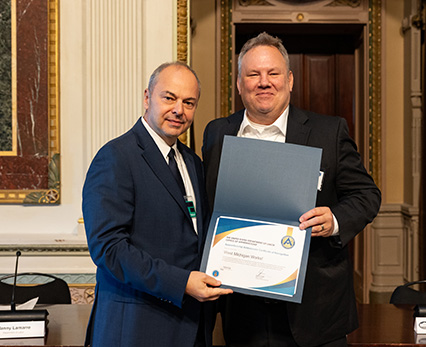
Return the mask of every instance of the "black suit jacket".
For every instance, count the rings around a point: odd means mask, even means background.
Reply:
[[[175,179],[157,146],[139,119],[131,130],[103,146],[96,155],[88,171],[83,191],[83,212],[90,255],[97,266],[97,280],[95,300],[88,331],[88,340],[93,337],[92,346],[193,346],[201,316],[201,303],[184,294],[188,277],[191,271],[199,269],[208,218],[207,200],[205,195],[202,163],[195,153],[178,141],[178,148],[184,159],[194,190],[196,201],[198,236],[195,232],[193,223]]]
[[[326,238],[320,237],[312,238],[303,295],[302,304],[287,303],[289,321],[293,336],[299,345],[306,346],[324,343],[341,337],[357,328],[358,324],[357,318],[355,297],[353,289],[353,274],[346,245],[377,215],[380,206],[381,194],[370,175],[366,172],[355,144],[349,136],[346,121],[339,117],[326,116],[298,109],[290,104],[286,142],[315,147],[323,149],[321,169],[324,173],[322,190],[318,192],[316,206],[329,206],[339,223],[339,236]],[[210,205],[213,206],[218,171],[224,135],[237,135],[243,118],[244,109],[226,118],[217,119],[209,123],[205,129],[203,145],[203,157],[206,175],[206,184]],[[231,295],[227,300],[233,300]]]

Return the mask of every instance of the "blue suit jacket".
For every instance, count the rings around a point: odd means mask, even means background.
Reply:
[[[139,119],[131,130],[103,146],[94,158],[87,174],[83,190],[83,213],[90,254],[97,267],[97,280],[95,300],[88,329],[88,341],[92,339],[92,346],[193,346],[202,312],[201,303],[183,293],[191,270],[198,270],[205,237],[208,212],[201,160],[188,148],[178,141],[178,148],[184,159],[195,192],[196,202],[198,236],[195,231],[182,195],[168,166],[155,143]],[[206,322],[208,330],[210,325]]]
[[[370,175],[366,172],[355,144],[349,136],[346,121],[342,118],[321,115],[299,109],[290,105],[286,141],[290,143],[315,147],[323,149],[321,169],[324,173],[322,189],[317,195],[316,206],[329,206],[339,223],[339,237],[313,237],[311,242],[303,295],[302,304],[287,303],[288,317],[293,336],[300,346],[314,346],[340,338],[354,330],[358,325],[355,298],[352,279],[353,275],[347,245],[376,215],[380,206],[381,194]],[[230,116],[214,120],[207,125],[204,135],[203,148],[203,158],[205,167],[207,192],[212,206],[214,199],[218,171],[224,135],[237,135],[243,118],[244,109]],[[225,337],[232,332],[232,326],[237,321],[234,317],[228,319],[229,310],[224,310],[224,329]],[[238,294],[234,294],[223,298],[230,306],[234,306],[232,302]]]

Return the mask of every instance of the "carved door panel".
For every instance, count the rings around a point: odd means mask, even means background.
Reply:
[[[335,116],[341,116],[347,120],[351,136],[354,137],[354,55],[334,53],[334,54],[290,54],[291,68],[295,77],[295,82],[291,98],[291,103],[298,107],[319,113]]]

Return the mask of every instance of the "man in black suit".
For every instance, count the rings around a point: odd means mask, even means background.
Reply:
[[[293,75],[289,68],[288,55],[280,39],[263,33],[245,43],[239,56],[237,86],[245,108],[226,118],[217,119],[209,123],[205,129],[203,145],[203,155],[206,172],[207,192],[212,207],[224,135],[232,135],[299,144],[323,149],[321,168],[323,175],[322,187],[317,196],[316,207],[300,216],[300,229],[312,228],[312,236],[303,296],[301,304],[267,300],[258,297],[236,294],[225,298],[221,309],[225,339],[228,347],[297,346],[346,346],[346,335],[358,327],[352,272],[347,245],[377,214],[380,206],[381,194],[370,175],[366,172],[355,144],[349,136],[346,121],[339,117],[325,116],[302,110],[290,105],[290,95],[293,85]]]
[[[193,120],[200,93],[200,85],[195,72],[182,62],[161,64],[153,73],[144,94],[145,113],[128,132],[109,142],[98,151],[88,171],[83,191],[83,212],[88,244],[91,256],[97,268],[95,300],[87,332],[86,345],[105,347],[153,346],[162,347],[199,347],[211,345],[212,320],[206,306],[202,302],[214,300],[233,291],[219,288],[220,282],[198,271],[205,237],[208,214],[202,163],[195,153],[179,141],[178,137],[188,129]]]

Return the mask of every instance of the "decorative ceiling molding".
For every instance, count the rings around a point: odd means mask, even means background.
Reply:
[[[239,4],[242,6],[271,6],[273,5],[269,2],[265,0],[239,0]]]
[[[285,5],[283,6],[308,5],[317,4],[323,2],[324,7],[330,6],[328,7],[346,6],[354,8],[361,6],[361,0],[334,0],[326,2],[323,0],[263,0],[238,0],[240,6],[246,7],[253,6],[276,6]]]
[[[361,5],[361,0],[335,0],[330,3],[331,4],[325,5],[328,6],[332,7],[337,6],[348,6],[353,8],[360,7]]]

